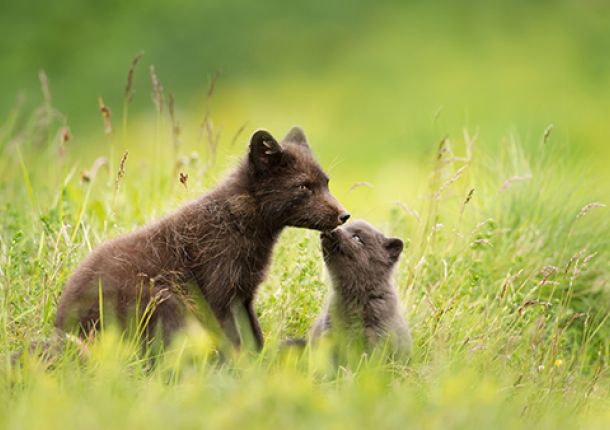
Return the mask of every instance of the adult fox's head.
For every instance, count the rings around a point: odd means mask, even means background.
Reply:
[[[251,191],[257,202],[259,208],[267,218],[286,226],[300,227],[324,231],[331,230],[347,221],[350,215],[330,192],[328,187],[329,179],[315,159],[302,129],[294,126],[279,144],[270,133],[264,130],[257,130],[251,138],[248,159],[248,168]]]

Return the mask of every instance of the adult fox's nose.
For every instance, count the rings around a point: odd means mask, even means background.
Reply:
[[[344,211],[339,216],[339,220],[341,224],[343,224],[350,218],[350,214],[348,212]]]

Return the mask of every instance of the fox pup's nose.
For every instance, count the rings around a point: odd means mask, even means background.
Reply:
[[[342,224],[343,224],[350,218],[350,214],[346,212],[344,212],[339,215],[339,219],[341,223]]]

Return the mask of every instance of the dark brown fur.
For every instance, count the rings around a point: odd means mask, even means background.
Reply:
[[[330,329],[337,329],[351,341],[362,341],[365,346],[371,347],[384,340],[389,340],[392,351],[404,356],[410,352],[411,344],[411,336],[408,326],[401,313],[399,299],[391,279],[393,269],[403,249],[403,242],[397,238],[388,238],[364,221],[355,221],[329,232],[322,232],[321,237],[322,250],[325,262],[332,280],[332,292],[328,305],[314,326],[311,335],[314,340]]]
[[[264,277],[278,236],[287,225],[328,231],[345,222],[349,215],[328,190],[328,179],[311,152],[302,130],[295,126],[280,144],[267,131],[259,130],[251,138],[248,156],[226,181],[204,196],[165,218],[131,233],[106,242],[93,251],[72,274],[60,298],[55,326],[65,331],[77,329],[83,334],[96,329],[100,323],[99,290],[103,295],[103,317],[111,316],[125,327],[135,313],[143,314],[146,306],[153,310],[146,331],[161,329],[165,341],[184,324],[186,311],[179,292],[184,284],[193,283],[197,285],[228,338],[235,344],[239,344],[240,337],[236,323],[236,312],[245,310],[257,347],[262,347],[263,338],[253,306],[256,290]]]

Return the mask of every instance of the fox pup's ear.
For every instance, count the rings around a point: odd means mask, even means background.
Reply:
[[[385,247],[388,252],[391,262],[393,263],[397,261],[403,249],[404,245],[401,239],[395,238],[391,238],[386,240]]]
[[[290,129],[285,137],[284,136],[283,142],[290,142],[298,144],[303,146],[309,148],[308,142],[304,132],[302,128],[298,126],[295,126]]]
[[[269,132],[265,130],[257,130],[250,139],[249,160],[259,172],[272,167],[281,161],[282,154],[282,148]]]

